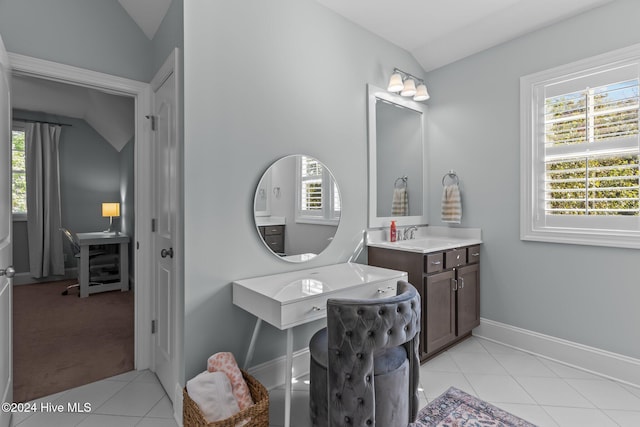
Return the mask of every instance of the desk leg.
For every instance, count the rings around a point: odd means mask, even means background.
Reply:
[[[289,427],[290,425],[291,402],[292,388],[292,363],[293,341],[293,328],[287,329],[286,356],[285,379],[285,398],[284,427]]]
[[[255,349],[255,345],[260,328],[262,323],[262,319],[258,318],[256,322],[250,343],[249,348],[246,355],[244,363],[244,369],[247,370],[252,360],[254,351]]]
[[[121,291],[129,291],[129,269],[128,246],[128,242],[120,243],[120,251],[119,256],[120,268],[119,275],[120,273]]]
[[[89,245],[81,245],[80,256],[80,266],[79,285],[79,289],[80,297],[83,298],[88,297],[89,293],[89,282],[90,278],[89,265]]]

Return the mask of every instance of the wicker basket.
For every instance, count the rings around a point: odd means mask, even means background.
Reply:
[[[243,370],[241,370],[255,404],[226,419],[207,423],[206,419],[198,406],[190,397],[187,392],[186,387],[183,390],[183,423],[184,427],[234,427],[241,425],[244,427],[269,427],[269,396],[265,387],[253,377]]]

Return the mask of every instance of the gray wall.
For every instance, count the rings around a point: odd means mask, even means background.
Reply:
[[[519,153],[519,80],[521,76],[640,42],[640,26],[636,23],[640,12],[640,1],[619,0],[610,4],[431,72],[426,79],[432,97],[429,102],[429,140],[431,152],[430,178],[432,198],[442,193],[441,178],[450,168],[456,170],[464,186],[462,226],[482,228],[483,239],[481,272],[482,290],[481,317],[640,359],[640,309],[640,280],[637,267],[640,256],[639,250],[528,242],[519,240]],[[440,225],[439,202],[431,205],[431,224]]]
[[[61,222],[63,226],[75,232],[101,231],[109,227],[109,219],[101,217],[101,202],[121,201],[121,210],[124,215],[120,218],[114,218],[114,225],[119,228],[121,221],[125,221],[125,228],[132,226],[133,200],[133,139],[119,153],[91,127],[84,120],[48,114],[14,110],[13,115],[20,118],[71,124],[62,128],[59,153],[61,205]],[[14,258],[18,272],[28,272],[28,246],[26,242],[26,221],[14,222]],[[64,249],[67,254],[65,265],[69,267],[75,267],[75,260],[70,246],[65,241]],[[128,189],[131,197],[126,197]]]
[[[0,31],[7,51],[141,81],[149,82],[174,47],[182,47],[182,0],[173,0],[162,23],[152,41],[142,31],[116,0],[0,0]]]
[[[346,261],[360,240],[367,219],[367,83],[384,86],[394,66],[420,76],[420,67],[408,53],[356,26],[311,0],[190,1],[185,2],[185,293],[185,377],[189,378],[204,369],[207,357],[218,351],[232,351],[242,361],[256,318],[232,305],[231,281],[239,279]],[[262,174],[273,161],[287,154],[309,154],[324,163],[333,173],[340,187],[343,204],[342,219],[333,243],[319,256],[308,264],[291,264],[278,259],[268,252],[256,234],[253,216],[253,203],[255,188]],[[265,325],[258,340],[254,362],[259,363],[284,355],[285,333]],[[309,338],[323,324],[314,323],[294,329],[294,348],[307,347]]]

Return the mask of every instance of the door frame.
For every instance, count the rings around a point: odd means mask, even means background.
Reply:
[[[134,306],[134,368],[138,370],[149,369],[151,365],[151,347],[152,343],[151,326],[151,217],[152,211],[151,188],[151,136],[149,124],[145,116],[151,109],[151,90],[149,84],[142,82],[14,53],[8,53],[13,75],[32,77],[94,89],[116,95],[134,97],[135,105],[134,189],[135,193],[135,234],[132,239],[134,256],[134,283],[135,287]]]

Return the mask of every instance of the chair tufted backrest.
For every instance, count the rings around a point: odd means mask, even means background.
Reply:
[[[327,304],[328,365],[328,391],[329,427],[348,426],[375,426],[374,354],[381,350],[402,345],[406,349],[409,360],[409,386],[408,394],[410,414],[409,419],[414,421],[418,408],[419,357],[418,352],[421,306],[419,293],[412,285],[404,281],[398,281],[397,296],[373,300],[328,299]]]

